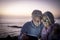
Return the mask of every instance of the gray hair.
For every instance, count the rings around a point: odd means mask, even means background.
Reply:
[[[42,12],[39,10],[33,10],[32,15],[32,17],[37,17],[35,16],[42,18]]]

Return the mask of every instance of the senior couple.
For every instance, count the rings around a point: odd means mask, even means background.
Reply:
[[[59,32],[57,32],[57,34],[55,34],[56,31],[60,31],[60,30],[57,30],[57,25],[60,28],[60,25],[56,24],[54,20],[54,17],[53,14],[50,11],[47,11],[46,12],[42,14],[42,12],[40,10],[33,10],[33,12],[32,12],[32,20],[31,21],[27,22],[23,25],[23,28],[21,29],[21,32],[18,38],[18,40],[39,40],[40,39],[40,40],[59,40],[60,35],[57,35]],[[56,30],[56,31],[55,30]]]

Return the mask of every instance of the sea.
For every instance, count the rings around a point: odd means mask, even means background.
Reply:
[[[16,28],[19,27],[23,27],[23,25],[27,22],[31,20],[32,19],[25,19],[27,18],[21,19],[9,19],[1,18],[0,21],[0,38],[4,38],[8,36],[9,34],[11,37],[20,35],[21,28]],[[60,24],[60,19],[55,19],[55,22]],[[7,27],[9,26],[18,26],[16,27]]]

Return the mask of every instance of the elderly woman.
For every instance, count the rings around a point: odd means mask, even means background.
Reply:
[[[43,27],[41,35],[41,40],[48,40],[48,36],[49,34],[52,30],[53,29],[52,25],[54,24],[54,17],[51,12],[48,11],[44,13],[43,16],[42,21],[44,25],[44,29]]]
[[[59,38],[60,36],[59,32],[60,34],[59,30],[60,32],[60,28],[59,24],[55,23],[53,14],[50,12],[48,11],[44,13],[43,16],[42,21],[44,25],[44,29],[43,27],[41,35],[41,40],[60,40]]]

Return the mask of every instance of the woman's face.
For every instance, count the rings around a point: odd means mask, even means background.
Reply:
[[[47,16],[43,16],[42,21],[45,27],[48,27],[50,25],[49,20]]]

